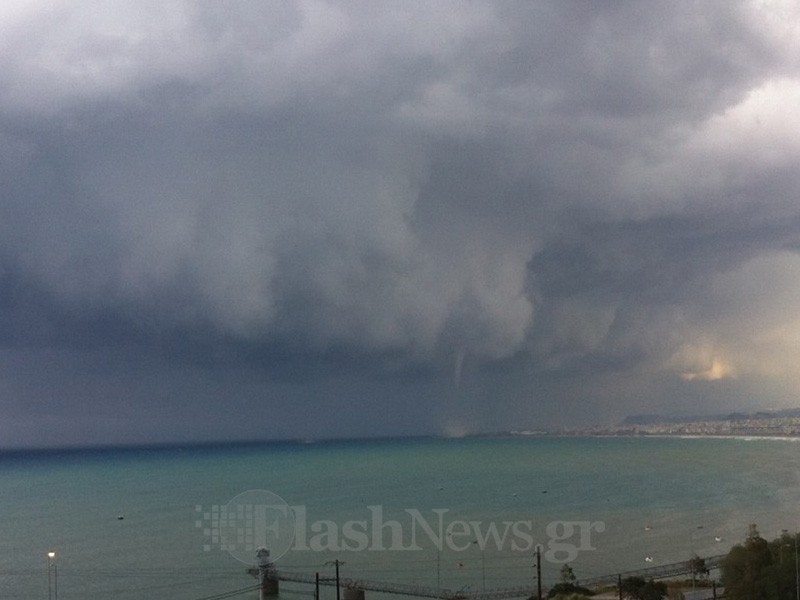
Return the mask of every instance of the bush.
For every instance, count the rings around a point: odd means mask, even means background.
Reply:
[[[652,580],[646,581],[640,577],[628,577],[622,581],[622,590],[624,597],[633,600],[661,600],[666,596],[667,592],[666,584],[662,582],[656,582]]]

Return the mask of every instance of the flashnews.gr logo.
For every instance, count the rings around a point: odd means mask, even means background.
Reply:
[[[418,509],[407,508],[401,511],[402,520],[386,518],[383,505],[366,506],[361,518],[338,522],[327,519],[309,520],[306,505],[289,505],[280,496],[265,490],[251,490],[238,495],[225,505],[212,505],[210,512],[197,505],[196,512],[203,516],[194,523],[196,527],[202,529],[205,539],[204,550],[220,549],[245,564],[251,564],[260,548],[269,549],[269,561],[277,561],[289,551],[340,552],[375,551],[422,551],[432,546],[439,551],[465,552],[476,545],[482,551],[491,546],[500,551],[527,553],[541,547],[548,562],[563,564],[574,561],[580,552],[595,550],[591,535],[605,531],[605,523],[601,521],[552,521],[546,524],[543,532],[535,532],[533,520],[469,521],[448,518],[451,510],[443,508],[433,509],[424,514]]]
[[[203,519],[195,521],[195,527],[202,528],[207,543],[203,545],[206,552],[215,547],[227,552],[239,561],[251,564],[258,548],[268,548],[270,552],[270,559],[274,561],[281,557],[291,548],[295,534],[295,516],[288,504],[278,495],[266,490],[249,490],[238,495],[224,505],[213,505],[210,511],[203,511],[202,506],[196,506],[196,512],[203,514]]]

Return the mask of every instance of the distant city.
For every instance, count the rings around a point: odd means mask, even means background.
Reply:
[[[542,435],[636,436],[656,435],[661,436],[752,436],[777,437],[800,437],[800,408],[782,410],[747,413],[737,412],[721,415],[690,416],[636,415],[625,418],[622,422],[612,425],[598,425],[552,430],[530,430],[509,432],[515,436]]]

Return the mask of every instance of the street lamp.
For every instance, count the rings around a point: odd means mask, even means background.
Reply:
[[[56,552],[52,551],[47,552],[48,564],[48,599],[53,600],[53,589],[55,592],[55,600],[58,598],[57,577],[57,566],[55,563]],[[53,582],[56,584],[53,586]]]

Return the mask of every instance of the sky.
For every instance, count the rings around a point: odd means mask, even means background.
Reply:
[[[269,1],[93,0],[85,2],[6,0],[0,11],[0,447],[473,433],[612,423],[632,414],[707,414],[800,406],[800,8],[794,1],[661,2],[279,0]]]

